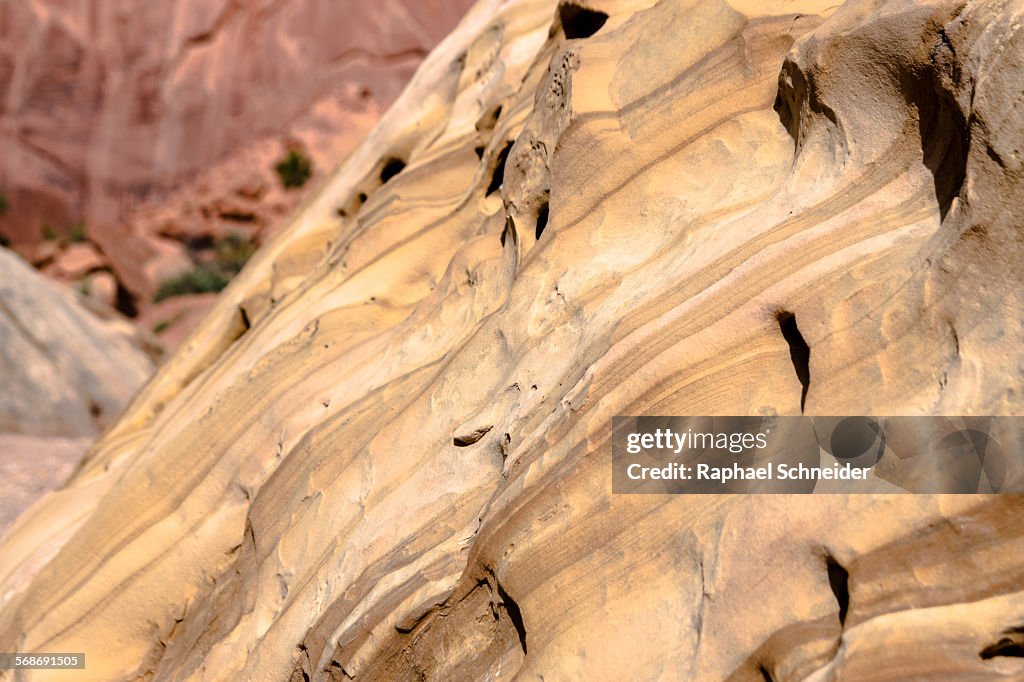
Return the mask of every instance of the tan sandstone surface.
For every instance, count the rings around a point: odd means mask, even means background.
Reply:
[[[1024,677],[1024,542],[1017,496],[613,496],[608,442],[612,416],[644,414],[1020,414],[1024,352],[1022,271],[1024,2],[1001,0],[701,0],[586,0],[587,9],[550,0],[482,0],[432,54],[374,132],[250,263],[112,429],[95,444],[66,487],[37,505],[0,547],[0,651],[85,651],[87,669],[71,673],[21,671],[16,679],[133,680],[1018,680]],[[790,314],[811,352],[802,368],[780,328]]]

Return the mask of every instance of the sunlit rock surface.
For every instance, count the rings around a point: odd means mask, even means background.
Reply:
[[[586,8],[544,0],[482,1],[430,57],[379,127],[244,271],[111,431],[96,444],[68,486],[34,511],[0,549],[0,651],[87,651],[88,667],[73,679],[326,680],[800,680],[1021,679],[1024,563],[1020,498],[973,496],[625,496],[610,494],[609,419],[618,414],[1017,414],[1022,411],[1021,84],[1024,80],[1022,2],[586,1]],[[780,321],[798,329],[810,350],[806,366],[796,365]]]

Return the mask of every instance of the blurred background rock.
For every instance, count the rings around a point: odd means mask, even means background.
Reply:
[[[167,347],[175,345],[211,302],[207,294],[222,288],[244,259],[329,170],[352,150],[401,90],[427,52],[451,30],[471,3],[467,0],[290,0],[35,0],[31,2],[0,2],[0,239],[49,276],[72,285],[153,330]],[[168,299],[196,294],[186,302]]]

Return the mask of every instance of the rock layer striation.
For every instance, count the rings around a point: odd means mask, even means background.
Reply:
[[[90,453],[67,486],[36,509],[0,550],[0,650],[88,651],[89,668],[74,679],[324,680],[605,679],[783,680],[1019,679],[1024,559],[1020,498],[989,496],[632,496],[610,494],[609,419],[619,414],[1020,414],[1024,348],[1021,233],[1024,3],[1006,0],[693,1],[683,0],[483,0],[430,56],[374,132],[218,299],[214,309]]]

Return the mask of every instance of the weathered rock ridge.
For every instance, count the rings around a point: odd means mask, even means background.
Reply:
[[[611,416],[625,414],[1021,414],[1024,355],[1022,263],[1024,2],[994,0],[704,1],[672,0],[483,0],[433,53],[375,131],[220,297],[212,312],[95,446],[69,484],[22,522],[0,550],[0,650],[87,651],[88,667],[74,679],[326,680],[796,680],[1021,679],[1024,617],[1022,501],[1015,496],[612,496],[608,447]],[[790,352],[796,329],[810,353]]]

